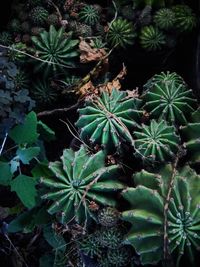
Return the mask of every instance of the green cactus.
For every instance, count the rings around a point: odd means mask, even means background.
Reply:
[[[94,233],[87,236],[80,241],[80,249],[83,253],[84,254],[90,257],[91,258],[95,258],[93,257],[100,256],[101,254],[101,250],[96,233]]]
[[[45,25],[49,14],[47,10],[41,6],[36,6],[38,7],[33,8],[31,11],[29,16],[32,23],[37,26],[43,26]]]
[[[50,14],[47,18],[47,24],[50,25],[58,26],[60,22],[59,19],[58,15],[53,13],[54,14]]]
[[[186,142],[183,145],[186,149],[188,153],[188,158],[191,164],[192,163],[200,163],[200,109],[197,109],[196,111],[192,113],[191,120],[189,121],[192,121],[185,126],[180,127],[182,136],[183,136],[183,140]]]
[[[157,122],[155,120],[151,120],[150,125],[143,125],[139,131],[134,131],[134,134],[136,137],[135,143],[136,155],[141,158],[145,161],[160,162],[166,162],[166,161],[174,158],[178,150],[180,139],[178,135],[176,135],[176,131],[174,126],[168,126],[164,120]]]
[[[120,150],[121,146],[121,142],[127,141],[131,144],[133,144],[133,140],[130,131],[136,126],[142,112],[143,111],[139,111],[141,101],[137,98],[128,98],[126,92],[119,91],[113,88],[113,89],[110,95],[107,91],[103,91],[100,97],[96,97],[92,100],[87,101],[85,107],[79,110],[80,117],[76,124],[81,130],[80,136],[86,143],[89,139],[90,143],[102,145],[107,152],[111,152]]]
[[[14,80],[15,86],[18,89],[24,88],[28,89],[29,88],[30,80],[28,74],[24,71],[20,69],[17,72]]]
[[[108,261],[110,262],[111,266],[120,267],[124,267],[128,265],[131,261],[132,255],[132,251],[130,247],[128,246],[124,246],[117,250],[115,249],[108,249],[107,254]]]
[[[93,36],[93,32],[92,27],[86,24],[81,23],[77,23],[76,29],[74,33],[77,37],[89,37]]]
[[[16,63],[22,63],[22,64],[26,62],[27,56],[23,53],[20,52],[26,52],[27,48],[27,47],[24,43],[20,42],[19,43],[15,43],[11,45],[9,50],[8,53],[9,60]]]
[[[76,48],[79,41],[77,40],[72,40],[70,35],[66,39],[64,36],[64,28],[61,28],[57,31],[53,25],[51,25],[49,31],[42,31],[38,37],[34,36],[32,38],[33,43],[40,59],[45,60],[41,62],[36,61],[37,66],[36,67],[36,71],[45,68],[44,71],[45,75],[46,75],[53,71],[54,73],[59,71],[64,72],[64,66],[75,66],[73,61],[78,55]]]
[[[49,168],[52,172],[52,178],[42,178],[41,182],[52,190],[41,197],[44,199],[50,199],[54,201],[48,209],[49,214],[57,214],[61,223],[67,223],[73,219],[79,223],[85,222],[90,216],[90,211],[88,205],[91,200],[103,205],[115,206],[117,203],[112,194],[124,188],[124,185],[117,179],[119,176],[119,166],[113,165],[105,167],[105,160],[106,156],[104,152],[100,151],[95,154],[91,155],[83,145],[79,150],[75,152],[70,149],[65,149],[61,158],[61,162],[58,161],[49,163]]]
[[[4,31],[0,33],[0,44],[8,46],[9,45],[12,43],[12,36],[9,32],[5,31]]]
[[[166,43],[166,37],[164,33],[156,27],[155,27],[152,25],[148,26],[146,26],[141,29],[141,32],[139,37],[140,39],[141,46],[145,49],[149,51],[154,51],[162,49],[163,47]]]
[[[132,23],[125,19],[119,18],[118,18],[112,22],[111,23],[109,26],[109,29],[107,37],[108,42],[112,45],[110,46],[117,46],[123,48],[128,47],[126,46],[131,45],[133,44],[136,37],[136,32]]]
[[[187,118],[194,109],[196,105],[196,101],[192,95],[192,90],[189,90],[186,84],[182,82],[179,84],[178,80],[176,75],[174,75],[174,79],[169,83],[167,78],[165,82],[159,82],[157,83],[153,82],[149,89],[144,93],[143,97],[145,101],[144,109],[154,118],[162,118],[171,123],[186,124],[187,122]],[[180,80],[181,82],[181,77]]]
[[[160,74],[156,74],[150,79],[147,82],[143,87],[146,91],[147,89],[151,90],[155,84],[164,84],[162,85],[168,84],[168,85],[174,82],[175,84],[175,86],[179,86],[180,84],[184,84],[185,86],[185,83],[182,77],[176,73],[175,72],[171,72],[167,71],[168,72],[161,72]]]
[[[125,199],[131,204],[131,209],[122,213],[122,219],[131,223],[132,227],[124,242],[132,245],[140,256],[142,265],[151,264],[157,264],[160,260],[167,259],[165,255],[166,251],[173,256],[176,261],[176,266],[180,266],[180,260],[183,254],[187,254],[191,263],[193,263],[194,252],[199,250],[200,244],[199,232],[200,228],[199,215],[200,217],[200,203],[199,199],[200,193],[200,176],[195,173],[188,165],[178,170],[170,165],[164,166],[157,173],[150,173],[144,170],[134,175],[134,181],[137,188],[129,188],[124,190],[122,194]],[[169,196],[169,185],[170,184],[171,193]]]
[[[33,98],[39,106],[40,104],[44,105],[48,105],[51,104],[56,101],[56,100],[58,96],[54,89],[50,86],[48,81],[44,79],[42,80],[38,80],[33,84],[32,95]]]
[[[157,11],[154,16],[154,21],[158,28],[159,27],[160,29],[167,30],[172,29],[175,25],[175,14],[172,9],[166,8],[162,8]]]
[[[87,5],[83,7],[79,13],[79,18],[81,22],[90,26],[94,26],[95,24],[99,22],[100,18],[100,16],[98,11],[99,10],[94,7],[96,6],[91,5]]]
[[[125,233],[125,229],[120,226],[116,226],[112,227],[102,227],[99,231],[98,237],[99,236],[98,240],[101,246],[104,247],[114,249],[120,248],[122,245],[123,237]]]
[[[99,211],[98,214],[98,222],[103,226],[107,227],[111,227],[117,225],[117,224],[119,221],[120,214],[118,210],[112,207],[105,207]]]
[[[176,5],[172,7],[172,9],[175,14],[175,25],[178,30],[178,31],[183,32],[189,32],[193,30],[196,26],[197,24],[197,20],[196,15],[195,15],[190,7],[186,5],[182,4],[178,5]]]

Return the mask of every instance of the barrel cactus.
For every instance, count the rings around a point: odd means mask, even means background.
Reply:
[[[115,226],[113,227],[102,227],[99,232],[99,239],[98,237],[99,242],[103,248],[104,247],[114,249],[116,249],[122,246],[123,237],[125,233],[123,227],[119,226]]]
[[[144,265],[149,264],[156,264],[161,260],[166,259],[166,252],[172,256],[176,262],[176,266],[184,266],[179,263],[184,253],[187,254],[189,261],[194,264],[194,259],[195,251],[198,251],[200,246],[200,223],[199,219],[200,215],[200,176],[188,166],[183,167],[178,170],[168,164],[155,173],[151,173],[144,170],[134,175],[134,181],[137,187],[125,189],[122,193],[124,197],[131,205],[131,209],[122,213],[123,220],[130,222],[132,227],[124,242],[132,245],[140,256],[141,263]],[[171,194],[169,194],[169,183],[170,185]]]
[[[107,253],[107,257],[110,264],[110,265],[107,266],[121,267],[124,267],[128,265],[131,261],[132,255],[132,251],[129,246],[124,246],[117,250],[115,249],[108,249]]]
[[[105,91],[102,92],[101,96],[93,99],[86,102],[86,106],[79,110],[80,117],[76,124],[81,130],[80,136],[85,142],[89,141],[93,144],[98,144],[103,146],[107,152],[111,152],[120,150],[121,146],[121,142],[127,141],[132,144],[133,140],[130,131],[136,126],[138,121],[140,117],[141,111],[139,111],[141,101],[137,98],[128,98],[126,92],[119,91],[113,88],[111,94]]]
[[[175,14],[172,9],[166,8],[161,8],[155,13],[154,17],[154,21],[157,26],[161,29],[166,30],[172,29],[174,27],[175,23]]]
[[[145,161],[150,161],[154,163],[159,162],[163,162],[174,158],[178,150],[179,142],[179,138],[176,134],[174,126],[170,126],[163,120],[156,122],[155,120],[151,120],[150,125],[143,125],[138,131],[134,131],[135,139],[135,143],[136,155],[140,157]]]
[[[194,99],[192,94],[192,90],[189,90],[186,84],[181,82],[180,85],[175,78],[171,82],[167,82],[163,83],[164,82],[153,83],[149,90],[145,91],[143,97],[145,102],[144,109],[154,118],[162,118],[166,120],[171,123],[186,124],[187,122],[187,117],[190,113],[194,111],[194,108],[196,104],[196,100]]]
[[[177,29],[181,32],[189,32],[193,30],[193,29],[197,24],[197,19],[191,8],[189,6],[182,4],[178,5],[176,5],[172,7],[173,12],[174,10],[175,16],[175,25]]]
[[[44,26],[46,24],[46,20],[47,20],[49,14],[47,10],[43,7],[42,6],[38,6],[34,8],[31,11],[29,16],[32,23],[37,26]]]
[[[64,28],[61,28],[57,31],[53,25],[51,25],[49,31],[42,31],[38,37],[34,36],[33,35],[32,40],[38,55],[43,61],[36,61],[37,66],[36,67],[37,71],[43,68],[46,75],[53,71],[54,73],[59,71],[63,72],[64,67],[74,66],[73,60],[79,55],[76,48],[79,41],[77,40],[72,40],[70,35],[65,39],[64,32]]]
[[[38,105],[47,105],[51,104],[56,101],[58,95],[56,91],[52,88],[47,80],[43,79],[44,80],[35,80],[37,81],[33,84],[32,93],[33,99],[35,100]]]
[[[116,208],[110,207],[105,207],[99,211],[98,214],[98,222],[103,226],[107,227],[111,227],[117,225],[117,224],[119,221],[120,214],[118,210]]]
[[[88,235],[80,241],[80,249],[83,253],[84,254],[90,257],[90,258],[94,258],[94,257],[102,255],[101,254],[101,250],[100,245],[98,241],[98,237],[95,231],[93,234],[90,234]]]
[[[43,195],[41,199],[49,199],[54,201],[48,209],[49,214],[53,214],[57,213],[58,218],[61,223],[67,223],[74,220],[80,223],[85,222],[90,216],[89,204],[91,200],[103,205],[115,206],[117,203],[112,194],[124,188],[124,185],[118,179],[120,175],[118,165],[105,166],[105,160],[106,156],[104,152],[100,151],[95,154],[91,155],[83,145],[79,150],[75,152],[71,149],[65,149],[61,158],[61,161],[52,162],[49,164],[49,168],[52,173],[52,177],[47,177],[41,178],[41,181],[46,187],[51,188],[51,191]]]
[[[154,51],[162,49],[162,48],[166,43],[166,38],[164,33],[156,27],[155,27],[152,25],[148,26],[146,26],[142,28],[140,35],[140,40],[141,46],[145,49],[149,51]]]
[[[112,22],[110,24],[108,33],[107,38],[108,41],[113,47],[116,46],[124,48],[128,46],[133,44],[136,37],[136,32],[134,28],[132,23],[125,19],[119,18],[118,18]]]
[[[90,5],[85,5],[87,6],[83,7],[79,13],[79,17],[80,21],[84,23],[85,24],[92,26],[93,26],[100,20],[100,16],[98,10],[94,7],[96,6]]]

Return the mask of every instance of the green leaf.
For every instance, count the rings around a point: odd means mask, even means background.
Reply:
[[[10,166],[8,162],[0,162],[0,185],[2,185],[6,186],[10,185],[10,183],[12,179],[12,175]]]
[[[35,112],[30,112],[26,117],[24,123],[16,126],[10,131],[9,135],[12,140],[16,142],[15,143],[19,145],[22,144],[30,144],[35,143],[38,137],[37,128],[37,117]]]
[[[11,170],[12,174],[15,173],[20,165],[19,157],[17,156],[15,156],[10,162]]]
[[[50,177],[54,176],[50,169],[49,170],[48,165],[49,163],[47,162],[41,162],[35,166],[32,170],[31,172],[33,176],[34,177],[38,179],[38,178],[45,177]]]
[[[29,164],[30,161],[39,154],[40,150],[40,148],[38,147],[32,147],[28,148],[19,148],[16,153],[19,158],[22,162],[24,164]]]
[[[44,237],[49,244],[55,249],[58,249],[64,252],[66,248],[66,243],[62,235],[60,235],[56,234],[56,233],[53,229],[51,224],[47,225],[43,228],[43,233]]]
[[[11,181],[11,191],[15,191],[22,202],[27,208],[31,208],[35,206],[36,205],[36,201],[37,193],[35,186],[36,184],[36,180],[35,180],[31,177],[23,175],[20,175],[15,178],[15,179]]]
[[[55,132],[45,124],[41,121],[39,121],[38,124],[38,132],[39,132],[42,139],[43,140],[48,141],[46,142],[50,141],[55,140]]]

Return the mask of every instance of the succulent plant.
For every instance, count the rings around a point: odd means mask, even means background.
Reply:
[[[91,43],[91,47],[94,48],[98,49],[105,48],[107,44],[103,42],[102,38],[101,37],[97,37],[93,39]]]
[[[118,210],[116,208],[110,207],[105,207],[99,211],[98,214],[98,222],[103,226],[107,227],[111,227],[117,225],[117,224],[119,221],[120,214]]]
[[[81,9],[79,13],[79,17],[80,21],[84,23],[85,24],[92,26],[93,26],[100,20],[100,16],[98,10],[94,7],[96,6],[91,5],[87,5],[85,6]]]
[[[11,33],[8,32],[8,31],[4,31],[0,33],[0,44],[8,46],[9,45],[12,43],[12,37]]]
[[[23,53],[20,52],[26,52],[27,47],[26,44],[25,44],[21,42],[18,43],[15,43],[11,45],[9,51],[8,49],[8,54],[9,60],[15,63],[24,63],[26,60],[27,56]]]
[[[26,72],[20,69],[19,68],[14,78],[15,87],[18,89],[23,88],[24,88],[28,89],[29,87],[30,81],[28,76]]]
[[[12,19],[9,23],[8,25],[8,29],[12,32],[16,33],[20,33],[21,31],[21,24],[19,20],[17,19]]]
[[[129,246],[124,246],[117,250],[115,249],[108,249],[107,254],[108,261],[113,265],[111,266],[120,267],[124,267],[128,265],[131,261],[132,255],[132,251]]]
[[[23,33],[29,33],[31,29],[31,25],[30,25],[29,21],[24,21],[21,25],[21,29]]]
[[[93,36],[93,32],[92,27],[86,24],[81,23],[77,22],[76,25],[75,31],[74,32],[75,36],[80,37],[84,37],[82,38],[89,37]]]
[[[36,6],[38,7],[34,7],[31,11],[29,16],[32,23],[37,26],[43,26],[45,25],[49,14],[47,10],[44,7],[40,6]]]
[[[175,25],[175,14],[173,10],[169,8],[161,8],[155,13],[154,17],[154,21],[158,28],[159,27],[160,29],[167,30],[172,29]]]
[[[95,99],[87,101],[85,107],[79,110],[80,117],[76,124],[81,130],[80,136],[85,142],[89,141],[94,144],[98,144],[103,146],[107,152],[112,152],[121,148],[121,141],[127,141],[132,144],[133,140],[130,134],[130,130],[131,130],[136,126],[138,121],[140,117],[141,111],[139,111],[141,101],[137,98],[131,98],[127,97],[127,93],[119,91],[113,88],[111,94],[105,91],[103,91],[100,97],[96,97]]]
[[[98,239],[101,246],[104,247],[114,249],[116,249],[122,246],[123,237],[125,233],[124,229],[120,226],[116,226],[112,227],[102,227],[99,231],[99,237]]]
[[[106,155],[102,150],[92,155],[83,145],[79,150],[75,152],[71,149],[65,149],[61,158],[61,162],[58,161],[49,163],[49,168],[52,173],[52,177],[50,178],[45,177],[41,179],[41,182],[52,190],[41,197],[44,199],[49,199],[54,201],[47,210],[51,214],[59,213],[61,223],[67,223],[73,220],[77,221],[78,223],[82,223],[90,217],[90,211],[88,205],[91,200],[103,205],[115,206],[117,203],[113,196],[114,193],[124,188],[124,185],[118,180],[119,176],[119,166],[115,165],[112,165],[105,167],[105,161]]]
[[[160,162],[165,162],[168,160],[175,158],[176,154],[178,150],[180,138],[176,133],[174,126],[170,126],[163,120],[156,122],[155,120],[151,120],[150,125],[142,125],[139,131],[134,131],[135,139],[135,143],[136,155],[140,157],[145,161]]]
[[[88,235],[80,241],[80,249],[83,253],[84,254],[90,257],[91,258],[95,258],[93,257],[100,256],[101,254],[101,249],[98,241],[98,237],[96,236],[96,232],[92,233],[94,234],[90,234]]]
[[[158,74],[156,74],[151,78],[147,81],[147,82],[143,87],[146,91],[147,89],[151,90],[154,86],[156,84],[164,84],[162,85],[168,84],[175,83],[175,86],[179,86],[181,84],[187,85],[186,84],[182,77],[175,72],[171,72],[167,71],[168,72],[162,72]]]
[[[41,32],[42,33],[45,29],[42,27],[32,27],[31,30],[31,34],[34,36],[39,36]]]
[[[42,80],[38,80],[33,84],[32,95],[33,98],[39,106],[40,104],[44,105],[48,105],[51,104],[56,101],[58,95],[57,94],[54,89],[50,86],[48,81],[46,79]]]
[[[186,84],[182,83],[178,84],[177,80],[175,75],[175,79],[170,82],[160,83],[153,83],[149,90],[144,93],[144,98],[145,102],[144,109],[154,118],[162,118],[166,120],[171,123],[186,124],[187,122],[187,118],[190,113],[194,111],[194,108],[196,104],[196,100],[192,97],[192,90],[189,90]]]
[[[47,19],[47,24],[50,25],[58,26],[60,22],[59,23],[59,19],[58,15],[53,13],[54,14],[50,14]]]
[[[77,40],[72,40],[70,34],[66,39],[64,36],[64,28],[61,28],[57,31],[53,25],[51,25],[49,31],[45,31],[41,32],[37,38],[36,36],[32,37],[32,40],[39,57],[44,61],[40,62],[36,62],[37,66],[36,67],[36,71],[40,70],[41,68],[45,68],[44,73],[45,71],[45,76],[52,71],[54,72],[61,71],[63,72],[64,67],[74,66],[73,61],[78,55],[76,48],[79,41]]]
[[[151,25],[150,26],[146,26],[141,29],[140,38],[140,42],[142,47],[147,50],[150,51],[154,51],[162,49],[162,48],[166,43],[166,38],[163,32],[156,27],[155,27]]]
[[[197,19],[191,8],[189,6],[182,4],[178,5],[176,5],[172,7],[172,9],[175,14],[175,25],[177,29],[181,32],[189,32],[193,30],[193,29],[197,24]]]
[[[195,250],[199,250],[200,242],[199,233],[200,225],[199,221],[200,211],[200,204],[199,200],[200,190],[200,176],[195,173],[190,167],[186,166],[178,170],[170,165],[166,165],[155,173],[151,173],[144,170],[134,175],[134,181],[137,187],[125,189],[122,193],[124,197],[131,205],[131,209],[122,213],[122,219],[131,223],[132,227],[124,242],[132,245],[140,256],[142,265],[151,264],[156,264],[161,260],[166,259],[166,254],[171,254],[176,262],[176,266],[180,266],[180,260],[184,253],[187,255],[189,260],[193,263]],[[169,196],[169,190],[172,190]]]
[[[132,45],[134,42],[135,37],[136,39],[136,32],[133,26],[133,24],[125,19],[119,18],[118,18],[112,22],[111,23],[109,26],[109,29],[107,37],[108,42],[114,47],[114,46],[118,46],[124,48],[129,45]]]
[[[187,125],[183,126],[180,127],[182,136],[184,141],[185,141],[183,145],[186,149],[188,153],[188,159],[190,162],[191,163],[200,163],[200,109],[198,109],[194,112],[193,112],[189,123]]]

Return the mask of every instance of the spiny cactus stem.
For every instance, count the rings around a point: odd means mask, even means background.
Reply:
[[[171,177],[168,188],[168,190],[165,202],[164,209],[164,248],[163,246],[164,252],[164,266],[167,267],[169,262],[169,260],[171,260],[170,254],[168,248],[168,218],[167,220],[168,214],[169,204],[170,202],[172,191],[174,183],[174,179],[176,175],[177,171],[177,167],[179,159],[180,158],[182,149],[179,148],[179,150],[177,154],[173,165],[173,169]]]

